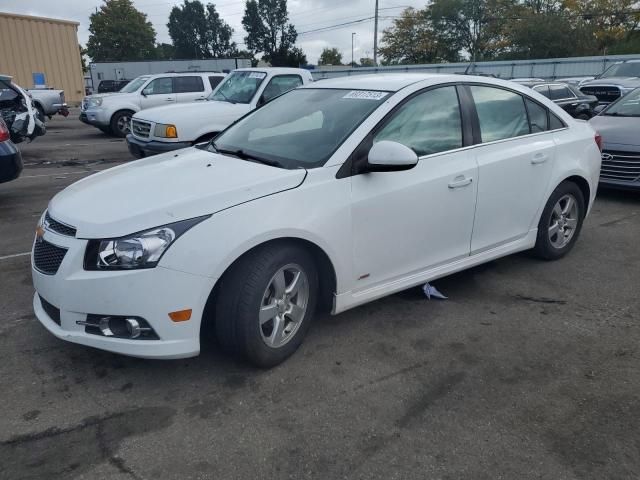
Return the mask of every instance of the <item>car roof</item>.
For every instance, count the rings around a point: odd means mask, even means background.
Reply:
[[[379,90],[396,92],[408,86],[421,81],[430,80],[436,80],[444,82],[448,79],[452,81],[459,81],[464,78],[473,78],[467,76],[444,74],[416,73],[391,73],[387,74],[380,74],[358,75],[325,79],[305,88],[322,88],[370,90]],[[479,77],[483,81],[487,81],[487,77]]]
[[[7,81],[11,81],[12,79],[12,77],[7,75],[0,74],[0,80]]]
[[[257,67],[247,68],[237,68],[232,71],[245,71],[264,72],[268,72],[284,74],[296,74],[305,73],[312,74],[307,70],[298,68],[276,67],[263,67],[265,68]]]

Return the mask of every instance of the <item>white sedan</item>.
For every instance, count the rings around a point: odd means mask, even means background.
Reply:
[[[599,137],[587,123],[576,121],[546,98],[514,83],[483,77],[448,75],[368,75],[327,80],[288,92],[232,125],[211,143],[113,168],[79,181],[53,197],[38,227],[32,254],[35,314],[44,326],[58,338],[126,355],[150,358],[181,358],[199,354],[202,330],[213,328],[222,347],[264,368],[280,363],[299,347],[317,309],[326,308],[335,314],[384,296],[519,251],[532,249],[542,259],[558,259],[572,250],[596,194],[600,167]]]

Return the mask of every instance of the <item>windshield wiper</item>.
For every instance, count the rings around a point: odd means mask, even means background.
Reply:
[[[281,163],[274,160],[268,159],[251,154],[241,149],[232,150],[228,149],[222,149],[217,146],[215,142],[211,142],[211,146],[219,153],[225,155],[229,155],[234,156],[243,160],[253,161],[267,165],[280,168],[284,168]]]

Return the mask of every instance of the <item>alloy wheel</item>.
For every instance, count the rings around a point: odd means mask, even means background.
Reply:
[[[548,232],[550,244],[557,249],[561,249],[570,243],[576,231],[578,225],[579,215],[578,203],[572,194],[566,194],[558,200],[552,211]]]

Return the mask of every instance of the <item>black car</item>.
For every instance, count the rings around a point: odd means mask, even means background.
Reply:
[[[583,94],[579,89],[572,85],[559,82],[522,82],[521,84],[534,90],[548,98],[557,104],[573,117],[579,119],[588,120],[595,115],[594,109],[598,104],[598,98],[592,95]]]
[[[131,81],[129,80],[102,80],[99,84],[97,89],[97,93],[110,93],[119,91]]]
[[[4,121],[0,117],[0,183],[7,182],[18,178],[23,168],[21,154],[15,145],[10,139],[10,135],[9,130]]]

